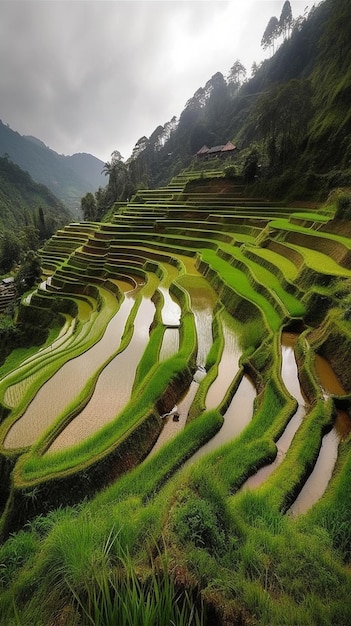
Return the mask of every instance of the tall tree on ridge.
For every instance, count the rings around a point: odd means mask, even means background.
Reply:
[[[228,75],[228,84],[229,90],[231,95],[235,95],[238,91],[241,85],[246,77],[246,69],[240,61],[241,60],[237,59],[232,66]]]
[[[270,19],[264,32],[261,42],[263,49],[270,48],[271,50],[271,54],[274,54],[274,43],[279,35],[279,23],[277,17],[273,15]]]
[[[292,11],[290,2],[287,0],[284,3],[280,17],[279,22],[279,29],[284,38],[285,39],[289,38],[291,31],[293,23]]]

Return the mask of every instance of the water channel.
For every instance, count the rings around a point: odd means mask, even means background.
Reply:
[[[223,351],[218,369],[218,374],[208,391],[206,398],[206,409],[209,410],[215,408],[220,404],[239,370],[239,360],[241,353],[236,333],[233,329],[230,322],[230,317],[228,313],[224,312],[221,316],[224,345]]]
[[[224,421],[222,426],[215,436],[200,448],[191,458],[188,463],[191,464],[206,454],[211,452],[218,448],[222,445],[227,443],[239,435],[252,418],[253,412],[253,403],[256,396],[256,391],[251,379],[244,375],[224,416]]]

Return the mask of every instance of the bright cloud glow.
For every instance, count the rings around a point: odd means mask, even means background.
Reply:
[[[0,0],[0,52],[2,63],[0,78],[0,119],[22,134],[33,134],[59,153],[88,152],[107,161],[112,151],[118,149],[126,159],[140,136],[150,135],[157,126],[180,114],[187,100],[219,70],[225,77],[236,59],[241,60],[249,75],[253,61],[258,63],[268,55],[260,46],[262,35],[271,16],[280,16],[283,0],[134,0]],[[295,0],[291,2],[293,17],[303,14],[306,6],[310,9],[314,3],[304,0]]]

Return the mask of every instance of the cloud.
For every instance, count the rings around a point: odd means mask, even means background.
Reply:
[[[238,57],[249,71],[253,60],[259,61],[264,57],[259,43],[269,18],[273,15],[279,16],[284,2],[276,0],[247,0],[241,3],[228,0],[0,0],[0,53],[3,63],[0,79],[0,117],[19,133],[35,135],[56,151],[68,154],[78,151],[90,152],[106,161],[115,148],[127,159],[138,138],[143,135],[149,136],[157,126],[180,114],[187,100],[219,70],[225,75]],[[309,2],[297,0],[291,3],[294,15],[301,14]]]

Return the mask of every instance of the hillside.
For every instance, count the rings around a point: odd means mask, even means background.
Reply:
[[[273,56],[262,63],[251,77],[236,92],[220,72],[211,77],[204,87],[200,87],[188,101],[178,121],[172,120],[166,125],[157,127],[149,138],[143,137],[138,142],[128,164],[134,184],[152,187],[165,184],[183,168],[188,166],[202,145],[214,146],[231,140],[240,150],[238,164],[242,169],[253,152],[261,173],[261,192],[265,189],[270,194],[295,199],[308,197],[323,200],[334,187],[350,185],[351,125],[350,109],[351,69],[351,41],[349,35],[349,26],[351,19],[351,4],[346,0],[325,0],[312,10],[308,16],[297,21],[290,38],[284,41]]]
[[[349,626],[351,619],[350,591],[351,501],[351,370],[345,366],[351,346],[350,318],[351,244],[349,224],[337,218],[339,203],[314,209],[286,207],[285,203],[247,197],[242,178],[223,176],[223,169],[190,169],[177,176],[165,188],[143,189],[127,204],[119,203],[109,221],[72,223],[57,232],[41,249],[41,264],[46,281],[21,302],[17,325],[29,348],[13,352],[0,368],[0,514],[0,607],[0,625],[72,626],[126,624],[133,626],[191,626]]]
[[[111,159],[108,184],[100,205],[109,211],[67,223],[46,240],[39,250],[41,277],[36,286],[22,295],[9,331],[7,318],[0,332],[0,626],[127,626],[351,626],[351,368],[347,365],[351,352],[351,119],[349,110],[351,77],[350,0],[324,0],[234,96],[220,71],[189,100],[180,118],[140,139],[129,162]],[[38,208],[46,197],[49,211],[52,195],[6,158],[0,159],[0,218],[23,224],[41,217]],[[199,146],[223,144],[229,139],[240,148],[228,159],[210,155],[193,158]],[[39,139],[26,138],[37,149],[44,149]],[[96,210],[99,193],[86,204]],[[83,159],[71,157],[78,172]],[[128,194],[131,181],[138,192]]]
[[[24,227],[34,222],[37,217],[39,207],[41,207],[51,234],[58,228],[72,220],[72,216],[68,210],[54,195],[50,190],[43,185],[36,183],[27,172],[25,172],[17,165],[13,163],[7,158],[0,158],[0,230],[10,230],[17,233]]]
[[[89,154],[75,154],[71,156],[60,155],[46,146],[43,142],[34,137],[21,135],[0,121],[0,156],[8,155],[13,162],[19,165],[21,169],[28,172],[35,181],[44,185],[69,208],[75,218],[80,217],[80,198],[88,192],[93,192],[106,185],[106,177],[101,173],[104,165],[102,161]]]

